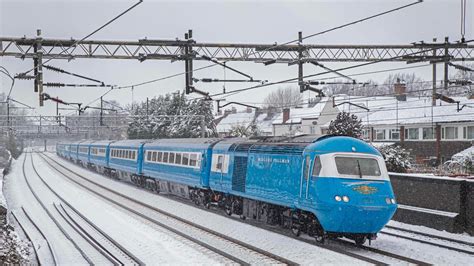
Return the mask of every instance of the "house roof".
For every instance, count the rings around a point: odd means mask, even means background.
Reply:
[[[300,123],[304,119],[318,119],[325,105],[329,99],[329,98],[325,97],[321,99],[321,101],[316,104],[315,105],[310,107],[309,103],[300,108],[290,108],[289,119],[289,120],[285,122],[285,124],[289,124]],[[272,123],[273,124],[283,124],[283,113],[279,113],[275,118]]]
[[[393,97],[378,96],[374,97],[356,96],[336,95],[334,101],[339,111],[349,112],[358,116],[362,121],[364,125],[368,124],[373,125],[389,125],[393,124],[404,125],[429,123],[456,122],[474,121],[474,100],[463,97],[450,97],[460,102],[460,106],[467,105],[461,110],[457,111],[457,104],[444,102],[438,99],[435,106],[432,107],[432,99],[430,96],[414,97],[407,96],[406,101],[400,101]],[[360,106],[368,108],[369,110],[360,107]],[[324,125],[328,126],[329,122]]]
[[[455,101],[459,101],[460,103],[459,107],[466,105],[459,111],[456,103],[449,103],[438,100],[436,102],[436,106],[432,106],[432,101],[431,97],[407,97],[407,101],[399,101],[384,105],[373,111],[371,111],[369,116],[361,116],[362,122],[374,125],[400,124],[404,125],[430,123],[455,122],[459,122],[474,121],[473,109],[474,107],[474,100],[463,97],[452,97]]]
[[[216,129],[217,127],[217,132],[229,132],[232,127],[233,126],[238,125],[249,126],[253,121],[255,117],[255,112],[253,109],[251,113],[244,112],[232,113],[229,114],[225,117],[217,124]]]

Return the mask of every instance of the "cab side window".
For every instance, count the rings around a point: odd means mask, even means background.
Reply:
[[[217,161],[216,169],[222,171],[223,167],[223,161],[224,157],[223,155],[219,155]]]
[[[313,170],[312,175],[313,176],[315,177],[320,175],[321,169],[322,168],[321,161],[319,156],[316,156],[314,160]]]
[[[310,164],[310,157],[308,154],[305,158],[304,170],[303,175],[304,173],[304,178],[307,179],[308,179]]]

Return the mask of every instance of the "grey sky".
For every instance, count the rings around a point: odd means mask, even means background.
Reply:
[[[152,39],[182,38],[187,29],[193,29],[195,41],[201,42],[280,43],[295,39],[300,29],[306,35],[415,1],[283,1],[277,2],[261,1],[146,1],[120,19],[89,39],[126,40],[135,40],[145,37]],[[460,39],[460,1],[428,1],[412,7],[340,30],[305,40],[307,44],[408,44],[415,41],[430,41],[435,37],[442,41],[446,35],[453,41]],[[12,1],[0,0],[0,36],[11,37],[34,37],[37,29],[42,29],[44,38],[71,38],[80,39],[134,3],[135,1]],[[141,62],[130,60],[76,59],[70,62],[55,60],[49,63],[67,70],[96,78],[115,85],[128,85],[177,73],[184,71],[184,62],[150,61]],[[267,66],[251,63],[232,63],[231,65],[250,74],[255,78],[273,81],[294,77],[298,74],[296,66],[276,65]],[[183,89],[185,77],[179,77],[135,88],[134,95],[135,101]],[[85,88],[46,88],[45,92],[68,101],[88,102],[103,93],[105,89]],[[34,106],[38,106],[37,94],[33,93],[33,81],[17,81],[12,97]],[[262,102],[265,95],[278,86],[274,86],[239,94],[226,99],[247,102]],[[23,61],[10,57],[0,57],[0,64],[13,73],[19,73],[32,68],[32,60]],[[85,83],[81,80],[47,71],[44,76],[45,82]],[[131,103],[131,90],[112,91],[106,98],[116,100],[123,104]],[[218,66],[195,73],[195,77],[223,78],[223,68]],[[348,74],[406,65],[401,63],[385,63],[374,66],[354,69],[344,73]],[[468,1],[466,38],[473,39],[473,3]],[[198,88],[213,93],[222,91],[222,84],[203,85],[198,82]],[[425,79],[431,79],[431,67],[412,70]],[[382,82],[389,73],[357,78],[361,81],[372,79]],[[43,114],[54,114],[54,106],[51,102],[37,111]],[[10,80],[1,75],[1,91],[8,91]],[[304,74],[318,73],[321,69],[307,66]],[[242,88],[247,84],[227,84],[227,90]],[[196,62],[195,68],[209,64],[204,62]],[[227,70],[227,78],[239,78]],[[327,64],[331,67],[341,67],[347,64]]]

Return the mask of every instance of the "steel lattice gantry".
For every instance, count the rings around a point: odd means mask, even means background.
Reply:
[[[93,40],[79,41],[72,39],[50,39],[41,37],[41,30],[37,30],[37,38],[10,38],[0,37],[0,56],[13,56],[21,59],[32,58],[34,63],[34,75],[28,77],[24,72],[19,78],[33,78],[35,82],[34,89],[39,95],[39,105],[43,107],[43,59],[53,58],[71,60],[80,58],[99,59],[120,59],[185,61],[185,68],[186,94],[194,92],[210,97],[208,93],[196,89],[193,85],[193,60],[205,60],[220,64],[220,62],[233,61],[252,62],[268,64],[277,63],[298,64],[298,81],[301,93],[308,88],[303,79],[303,63],[311,63],[321,66],[318,62],[356,62],[360,61],[369,62],[417,62],[444,63],[444,84],[446,89],[448,82],[448,64],[453,61],[474,61],[474,46],[466,43],[450,43],[446,37],[443,43],[414,43],[410,45],[319,45],[303,44],[302,32],[298,33],[298,44],[248,44],[214,43],[200,43],[195,41],[192,36],[192,29],[185,33],[185,40],[157,40],[143,39],[136,41],[109,41]],[[433,73],[434,81],[436,73],[434,64]],[[433,88],[433,95],[435,95],[436,88],[434,83]]]
[[[26,38],[2,38],[0,40],[0,56],[12,56],[20,58],[34,58],[40,49],[43,58],[59,58],[71,60],[78,58],[117,59],[134,59],[139,60],[143,58],[158,60],[185,60],[185,47],[192,47],[193,54],[191,54],[193,60],[204,60],[202,56],[224,61],[244,61],[263,62],[274,60],[278,63],[286,63],[298,60],[299,56],[299,51],[303,50],[303,57],[310,60],[339,62],[384,60],[393,61],[408,61],[416,59],[427,61],[433,56],[432,48],[437,48],[444,52],[447,48],[449,61],[474,61],[474,46],[460,43],[439,43],[403,45],[300,45],[254,44],[208,43],[202,43],[196,42],[191,39],[185,40],[149,40],[145,39],[136,41],[106,41],[98,40],[82,41],[76,45],[76,40],[60,39]],[[71,45],[75,46],[66,51]]]

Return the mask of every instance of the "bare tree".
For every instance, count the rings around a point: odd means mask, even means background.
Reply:
[[[414,74],[416,73],[397,73],[395,74],[390,74],[382,85],[385,89],[386,93],[394,93],[394,85],[398,79],[406,84],[406,91],[408,95],[415,96],[430,96],[432,92],[431,89],[432,86],[431,81],[426,81],[419,77]]]
[[[280,110],[284,108],[288,108],[297,106],[301,104],[303,98],[301,93],[300,93],[298,88],[288,87],[283,88],[279,87],[276,91],[271,92],[265,99],[264,102],[266,108],[275,108]]]

